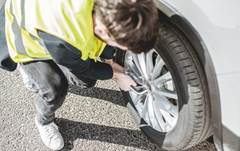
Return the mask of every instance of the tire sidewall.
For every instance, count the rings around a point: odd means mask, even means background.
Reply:
[[[165,149],[172,150],[176,150],[180,149],[185,148],[187,140],[185,139],[191,139],[190,136],[192,135],[194,126],[193,119],[191,119],[191,114],[193,109],[191,101],[192,101],[191,94],[190,96],[189,90],[191,86],[185,78],[183,71],[182,65],[181,64],[178,60],[174,51],[168,47],[164,39],[159,38],[156,46],[155,49],[157,51],[164,61],[166,65],[172,76],[176,89],[178,96],[178,108],[179,106],[178,120],[176,125],[173,130],[167,133],[160,132],[155,130],[151,127],[147,125],[143,119],[141,119],[135,107],[134,106],[130,96],[128,93],[125,93],[125,96],[129,96],[127,98],[134,111],[131,112],[136,112],[136,115],[138,115],[138,121],[140,120],[140,128],[150,140]]]

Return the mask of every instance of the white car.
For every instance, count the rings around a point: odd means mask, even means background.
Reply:
[[[214,142],[218,150],[233,151],[240,151],[240,116],[240,100],[240,58],[240,30],[240,0],[155,0],[156,4],[159,9],[159,37],[155,49],[146,54],[135,54],[127,53],[124,58],[120,57],[125,65],[127,73],[138,83],[138,86],[134,87],[123,95],[128,99],[128,106],[141,129],[153,142],[167,150],[181,150],[189,148],[203,141],[213,134]]]
[[[128,105],[142,131],[155,143],[167,150],[181,150],[189,148],[203,141],[213,134],[214,142],[218,150],[233,151],[240,151],[240,82],[240,0],[155,0],[156,4],[159,9],[160,17],[159,37],[155,49],[146,54],[141,54],[137,55],[129,53],[126,54],[124,61],[126,69],[129,75],[137,81],[138,85],[128,92],[124,94],[128,101]]]

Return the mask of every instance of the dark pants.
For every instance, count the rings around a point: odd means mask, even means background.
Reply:
[[[32,62],[27,64],[21,65],[23,69],[28,75],[32,85],[36,88],[37,92],[37,98],[35,101],[35,103],[37,119],[41,124],[47,124],[53,121],[55,112],[62,104],[64,101],[66,94],[67,96],[68,84],[69,86],[68,81],[66,77],[60,68],[52,61],[35,61],[37,62]]]
[[[93,87],[96,83],[96,79],[88,78],[88,73],[89,74],[87,66],[90,66],[87,64],[92,62],[90,61],[83,61],[79,60],[77,65],[73,64],[80,68],[74,72],[70,69],[65,66],[57,64],[56,61],[50,60],[42,60],[40,61],[36,61],[23,64],[20,64],[23,69],[27,74],[33,86],[36,90],[38,96],[35,101],[35,105],[37,114],[37,120],[42,124],[47,124],[53,121],[55,117],[55,112],[63,103],[67,94],[69,84],[76,85],[83,88]],[[70,48],[65,46],[62,40],[59,40],[55,38],[53,42],[51,41],[46,41],[45,44],[48,49],[59,51],[66,53],[74,50],[66,50]],[[96,69],[88,69],[90,70],[96,70],[103,73],[98,73],[99,75],[103,75],[102,79],[111,78],[111,73],[108,66],[102,65],[98,65],[104,69],[102,70]],[[112,56],[113,52],[109,46],[108,50],[104,52],[102,56],[109,59]],[[72,53],[71,57],[81,59],[78,53],[76,57]],[[79,71],[84,70],[84,73]],[[110,73],[106,73],[107,70]]]
[[[10,57],[7,46],[5,34],[5,15],[4,11],[5,1],[3,1],[3,4],[1,8],[0,9],[0,68],[1,68],[8,71],[14,71],[16,69],[17,65]],[[2,4],[1,2],[0,4]]]
[[[37,115],[37,120],[42,124],[47,124],[53,121],[55,117],[54,113],[63,103],[67,94],[69,84],[76,85],[80,86],[78,87],[86,88],[94,86],[96,82],[96,80],[92,80],[84,78],[80,79],[82,77],[77,77],[71,73],[68,69],[63,67],[59,67],[54,61],[50,60],[45,60],[47,61],[38,61],[32,62],[25,64],[20,64],[23,69],[28,75],[32,85],[34,85],[34,87],[37,91],[36,90],[37,95],[37,99],[35,100],[35,104]]]

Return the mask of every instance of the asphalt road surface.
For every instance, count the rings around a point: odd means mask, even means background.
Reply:
[[[114,82],[112,80],[99,82],[96,87],[88,90],[83,90],[73,87],[71,88],[64,104],[56,113],[57,118],[56,122],[60,126],[60,130],[63,135],[65,142],[65,148],[62,150],[85,151],[156,151],[160,150],[158,147],[150,143],[147,139],[136,126],[131,117],[127,109],[124,105],[122,96],[120,92],[117,88]],[[33,120],[34,118],[34,109],[33,102],[35,95],[25,89],[22,85],[22,81],[18,72],[9,73],[0,69],[0,151],[48,151],[48,149],[42,144]],[[215,151],[214,145],[207,142],[205,142],[193,148],[187,151]]]

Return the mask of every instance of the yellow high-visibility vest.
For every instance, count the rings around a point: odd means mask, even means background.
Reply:
[[[84,60],[89,59],[88,58],[96,60],[96,58],[100,56],[106,44],[99,39],[94,35],[93,24],[93,19],[92,15],[94,4],[94,0],[7,0],[5,8],[6,32],[6,38],[10,55],[12,59],[16,62],[27,62],[35,60],[48,59],[52,59],[48,52],[43,42],[36,32],[39,30],[48,33],[57,37],[67,42],[73,46],[81,51],[81,58]]]

